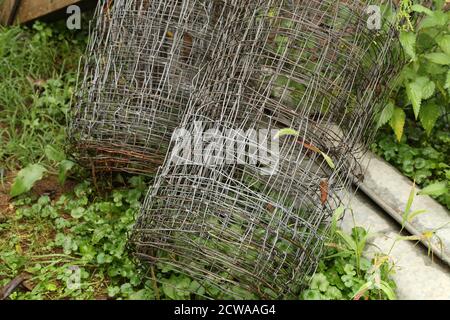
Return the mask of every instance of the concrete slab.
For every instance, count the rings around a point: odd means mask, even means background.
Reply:
[[[390,254],[396,266],[393,277],[398,286],[397,291],[398,299],[405,300],[450,300],[450,267],[439,260],[428,256],[427,250],[420,244],[414,242],[404,241],[400,241],[395,244]],[[352,214],[347,214],[342,221],[342,227],[345,231],[349,232],[355,225],[364,227],[372,233],[376,233],[376,236],[372,239],[367,253],[378,252],[388,253],[399,234],[400,228],[396,221],[390,217],[380,208],[371,201],[368,197],[361,193],[357,193],[348,206],[353,210]]]
[[[385,212],[391,215],[401,225],[402,219],[413,183],[392,166],[372,153],[368,153],[362,164],[367,169],[363,183],[359,185],[360,189],[382,208]],[[406,229],[412,234],[417,235],[421,235],[432,230],[436,232],[431,242],[430,246],[434,253],[450,266],[450,214],[446,208],[441,205],[429,196],[417,196],[412,206],[412,211],[419,210],[426,210],[426,214],[420,215],[406,225]]]

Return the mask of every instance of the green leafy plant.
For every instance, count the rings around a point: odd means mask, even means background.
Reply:
[[[302,298],[308,300],[343,300],[353,299],[357,300],[362,299],[388,299],[392,300],[396,298],[395,291],[395,284],[391,278],[393,266],[388,255],[378,254],[371,258],[367,258],[364,253],[371,235],[363,227],[354,227],[350,235],[337,228],[337,222],[343,213],[343,208],[339,208],[334,215],[331,228],[332,234],[330,241],[326,246],[325,256],[320,262],[316,274],[312,276],[309,288],[302,294]]]
[[[45,153],[48,160],[55,162],[58,166],[58,179],[60,183],[60,184],[64,184],[67,178],[68,173],[71,171],[76,164],[72,161],[67,159],[67,158],[64,152],[55,148],[55,147],[51,145],[47,145],[45,148]]]
[[[400,32],[400,40],[408,62],[401,73],[396,87],[391,96],[390,101],[381,112],[378,118],[378,128],[389,123],[396,135],[398,142],[403,137],[407,117],[420,122],[426,133],[430,135],[438,119],[449,112],[450,98],[450,71],[448,67],[450,63],[450,30],[449,25],[450,13],[444,11],[445,1],[441,0],[433,1],[433,6],[429,8],[409,0],[401,2],[400,19],[408,21]],[[415,30],[411,23],[412,15],[418,21]]]
[[[67,115],[76,80],[76,75],[79,58],[84,51],[86,43],[86,31],[72,32],[68,31],[64,24],[57,23],[51,26],[36,21],[31,29],[20,27],[0,28],[0,145],[0,161],[3,166],[13,171],[23,168],[30,164],[40,164],[50,168],[52,161],[44,157],[46,145],[51,145],[62,151],[66,142],[65,127]],[[67,162],[61,165],[67,167]]]
[[[405,133],[400,142],[393,139],[392,135],[387,128],[383,128],[378,134],[377,138],[377,142],[372,145],[371,149],[377,154],[399,169],[402,173],[413,180],[420,186],[426,189],[429,185],[440,185],[439,192],[433,192],[428,194],[450,209],[450,134],[445,118],[437,122],[432,135],[428,136],[424,129],[420,126],[412,119],[407,119],[405,127]]]
[[[0,275],[3,279],[0,284],[10,280],[18,274],[24,272],[29,273],[32,290],[28,292],[17,292],[12,295],[12,299],[73,298],[91,299],[98,297],[107,297],[132,299],[145,298],[154,298],[152,290],[148,288],[145,276],[141,274],[126,250],[127,235],[134,222],[140,206],[140,201],[146,190],[146,185],[140,177],[134,177],[129,180],[129,188],[113,190],[107,198],[97,198],[89,183],[81,183],[74,190],[73,194],[63,195],[53,202],[48,196],[41,196],[36,200],[24,197],[15,202],[16,216],[3,226],[3,235],[0,247],[2,253]],[[27,246],[16,233],[19,225],[38,226],[40,235],[32,240],[34,246],[23,249]],[[70,270],[80,270],[79,287],[71,288],[67,285],[71,275]],[[32,232],[28,228],[22,232]]]
[[[29,165],[23,169],[19,171],[15,179],[10,192],[12,197],[17,196],[29,191],[33,187],[34,183],[40,180],[43,176],[46,170],[44,167],[38,164],[32,164],[34,165]]]

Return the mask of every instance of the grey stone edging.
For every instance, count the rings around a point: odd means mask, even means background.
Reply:
[[[384,160],[370,152],[368,152],[361,164],[366,170],[363,182],[358,184],[359,189],[363,192],[401,225],[403,218],[402,218],[413,184],[414,183],[404,176],[396,169]],[[450,266],[450,214],[448,210],[429,196],[416,195],[412,207],[412,211],[425,209],[426,213],[418,216],[405,225],[405,229],[414,235],[422,235],[426,232],[437,230],[435,236],[429,241],[426,240],[420,241],[426,246],[433,251],[433,254],[441,259]]]
[[[371,257],[376,253],[389,254],[390,260],[393,264],[393,274],[391,275],[396,284],[397,299],[402,300],[450,300],[450,267],[443,262],[428,256],[427,249],[410,241],[396,241],[399,235],[400,226],[366,196],[361,192],[355,193],[350,191],[345,199],[349,206],[353,210],[344,216],[341,226],[349,234],[354,226],[361,226],[368,230],[371,235],[365,253],[366,257]]]

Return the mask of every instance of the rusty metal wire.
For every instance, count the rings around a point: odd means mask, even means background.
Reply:
[[[187,274],[199,284],[190,290],[191,294],[219,298],[297,298],[308,277],[315,269],[328,233],[329,218],[340,203],[339,190],[348,186],[355,175],[359,175],[357,156],[371,140],[373,133],[373,118],[387,90],[387,85],[400,66],[397,33],[389,23],[388,13],[395,9],[385,1],[375,1],[385,12],[381,30],[368,29],[367,1],[353,0],[266,0],[250,2],[239,19],[240,23],[229,30],[222,30],[218,48],[193,80],[193,88],[180,126],[184,131],[174,137],[169,153],[144,204],[130,240],[136,256],[146,264]],[[293,128],[298,136],[275,136],[271,134],[259,138],[247,133]],[[266,166],[277,169],[270,173],[265,170]],[[262,149],[268,155],[259,156]],[[279,149],[273,147],[278,140]],[[245,143],[235,144],[236,139]]]
[[[71,144],[81,163],[98,171],[122,171],[134,173],[150,173],[163,163],[173,130],[178,126],[190,94],[193,90],[192,80],[214,51],[222,30],[229,29],[231,24],[238,18],[236,6],[243,1],[219,1],[197,0],[193,1],[165,0],[116,0],[114,1],[100,1],[96,12],[89,45],[85,57],[83,75],[77,89],[77,105],[74,110],[70,127]]]

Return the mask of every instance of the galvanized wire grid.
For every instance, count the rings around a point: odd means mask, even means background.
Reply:
[[[192,133],[232,130],[232,134],[217,139],[200,137],[189,140],[187,134],[173,141],[171,150],[144,204],[130,241],[137,257],[149,265],[187,274],[197,282],[188,290],[191,294],[219,298],[297,298],[307,278],[315,269],[327,236],[329,218],[340,202],[337,192],[347,186],[357,170],[356,156],[371,139],[373,117],[378,103],[382,101],[387,82],[395,75],[400,64],[397,52],[397,34],[385,20],[381,30],[369,30],[367,26],[366,1],[347,0],[295,1],[268,0],[254,4],[233,34],[222,33],[222,46],[197,76],[181,126]],[[300,135],[279,138],[279,168],[272,176],[262,170],[268,158],[255,158],[251,145],[271,153],[271,148],[241,132],[251,129],[281,129],[288,127],[295,129]],[[195,157],[192,162],[183,162],[184,151],[177,150],[178,146],[188,146],[190,141]],[[248,142],[248,146],[234,145],[236,136]],[[238,155],[244,151],[246,155],[243,164]],[[270,146],[277,139],[267,136]],[[211,147],[195,149],[202,143]],[[233,161],[223,161],[227,154]],[[388,3],[383,8],[393,10]]]
[[[192,81],[202,65],[206,63],[215,49],[221,30],[227,30],[239,17],[237,7],[243,1],[173,0],[116,0],[114,1],[100,1],[95,16],[95,21],[84,63],[84,73],[77,90],[77,105],[74,110],[70,127],[71,144],[81,163],[98,171],[110,171],[114,170],[135,173],[152,173],[155,168],[163,163],[173,130],[179,125],[190,94],[193,90]]]

